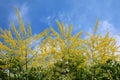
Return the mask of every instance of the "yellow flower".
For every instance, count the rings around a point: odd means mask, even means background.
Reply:
[[[38,62],[37,61],[33,61],[31,65],[31,66],[36,67],[38,66]]]

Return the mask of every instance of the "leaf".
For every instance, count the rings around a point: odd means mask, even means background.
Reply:
[[[95,35],[97,31],[99,23],[99,20],[97,20],[95,25],[93,34]]]

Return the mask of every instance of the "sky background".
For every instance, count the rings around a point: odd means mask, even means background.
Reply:
[[[111,35],[113,35],[119,40],[120,40],[117,34],[120,33],[120,0],[0,0],[0,26],[3,28],[9,28],[10,26],[10,22],[13,20],[15,23],[16,27],[20,27],[18,25],[16,14],[14,9],[15,5],[19,10],[21,14],[23,21],[25,25],[26,26],[28,22],[30,23],[32,28],[33,34],[37,34],[44,30],[45,29],[51,27],[49,26],[53,26],[56,30],[58,30],[57,27],[55,20],[64,21],[65,25],[70,25],[71,23],[74,25],[73,34],[76,33],[81,30],[85,32],[88,31],[88,32],[92,32],[97,19],[99,19],[100,20],[98,32],[100,32],[103,34],[104,34],[108,31],[112,32],[111,33]]]

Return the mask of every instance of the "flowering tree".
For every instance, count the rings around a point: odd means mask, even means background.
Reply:
[[[19,29],[16,29],[14,22],[11,22],[11,29],[8,29],[4,30],[0,27],[0,78],[7,80],[11,79],[14,80],[24,80],[22,79],[31,80],[82,80],[112,80],[114,79],[119,80],[120,71],[119,54],[115,54],[120,52],[119,51],[119,46],[117,46],[115,37],[110,37],[109,32],[108,32],[104,35],[98,35],[97,32],[99,21],[97,21],[94,29],[93,34],[87,33],[86,34],[86,38],[82,38],[81,35],[82,35],[82,31],[81,31],[74,35],[72,33],[73,26],[72,23],[69,27],[64,25],[64,23],[60,23],[59,21],[56,21],[59,31],[58,33],[54,28],[50,27],[49,31],[47,29],[42,32],[41,33],[34,36],[31,29],[30,25],[29,23],[27,28],[26,28],[23,23],[19,12],[17,8],[15,8],[18,17],[19,27]],[[40,43],[36,45],[33,47],[34,46],[32,45],[36,43],[36,41],[40,41]]]
[[[23,23],[17,8],[15,9],[18,17],[19,25],[19,30],[17,30],[14,24],[14,22],[11,23],[11,29],[7,30],[3,30],[1,27],[0,32],[0,40],[1,38],[0,47],[0,53],[1,57],[0,62],[4,64],[1,64],[0,67],[2,70],[9,70],[11,72],[10,70],[12,69],[13,72],[13,69],[17,70],[17,68],[22,67],[20,68],[24,69],[22,70],[27,72],[28,68],[31,67],[32,62],[34,62],[34,60],[36,57],[36,51],[33,49],[32,48],[33,43],[38,40],[46,36],[48,32],[48,30],[46,30],[39,34],[34,36],[32,36],[32,31],[30,26],[28,23],[28,30],[26,30]]]

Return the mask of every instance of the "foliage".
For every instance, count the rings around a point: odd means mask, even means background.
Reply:
[[[64,25],[64,23],[60,23],[59,21],[56,21],[59,30],[58,32],[52,27],[51,26],[49,30],[47,29],[45,30],[39,34],[35,35],[32,35],[32,31],[29,23],[27,28],[26,28],[23,23],[19,12],[17,8],[15,8],[18,17],[19,25],[19,29],[16,29],[16,28],[13,21],[11,24],[11,29],[5,30],[4,31],[1,27],[0,30],[0,78],[3,80],[119,80],[120,78],[120,72],[119,47],[116,43],[116,39],[115,38],[110,36],[109,33],[111,32],[108,32],[104,35],[97,34],[97,30],[99,22],[98,20],[97,20],[93,33],[94,34],[86,33],[86,38],[81,37],[82,33],[82,31],[81,31],[76,34],[72,34],[73,25],[71,23],[70,27]],[[37,44],[38,45],[33,46],[33,44]]]

